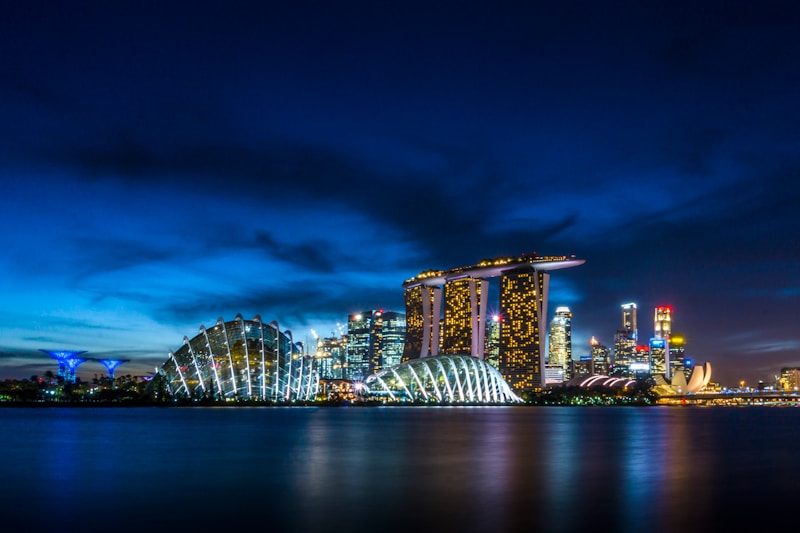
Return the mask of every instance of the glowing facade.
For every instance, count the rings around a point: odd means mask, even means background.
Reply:
[[[317,339],[317,348],[315,357],[318,370],[321,379],[343,379],[342,374],[347,341],[345,337],[329,337]]]
[[[390,311],[382,312],[381,341],[380,340],[381,355],[381,368],[386,368],[400,364],[403,353],[406,324],[406,318],[404,314]]]
[[[405,292],[406,320],[406,333],[402,360],[406,361],[412,359],[434,355],[438,355],[439,351],[440,335],[439,319],[441,312],[442,288],[438,286],[430,286],[419,283],[407,288]],[[436,276],[437,282],[443,278]]]
[[[510,388],[498,371],[483,360],[465,355],[441,355],[432,357],[414,359],[397,366],[385,369],[368,377],[364,383],[366,397],[392,402],[474,403],[491,404],[516,403],[522,401]]]
[[[157,378],[150,383],[161,382],[174,398],[214,398],[264,400],[281,402],[311,400],[316,396],[319,380],[312,358],[303,354],[302,344],[293,342],[291,331],[280,332],[276,321],[264,325],[257,314],[253,320],[245,320],[238,314],[233,321],[225,322],[221,317],[212,328],[200,326],[198,335],[191,339],[184,337],[183,345],[175,352],[169,352],[169,359],[157,371]]]
[[[671,307],[665,306],[660,306],[655,308],[654,319],[654,337],[658,339],[664,339],[669,340],[671,333],[671,315],[672,311]]]
[[[547,296],[549,285],[549,274],[535,270],[522,269],[504,273],[500,281],[500,314],[502,318],[502,324],[500,332],[500,371],[513,390],[528,391],[543,388],[546,384],[544,378],[545,361],[540,339],[546,330]]]
[[[610,351],[607,346],[602,345],[594,336],[590,340],[591,351],[592,369],[591,373],[603,375],[608,374],[609,369]]]
[[[486,314],[485,310],[488,292],[488,281],[483,279],[461,278],[446,282],[444,290],[445,310],[443,328],[443,354],[458,354],[469,353],[482,359],[484,354],[485,320]]]
[[[563,306],[556,308],[554,319],[551,320],[549,331],[548,354],[548,365],[553,368],[558,367],[562,367],[562,373],[565,379],[569,379],[569,364],[572,360],[571,339],[571,326],[572,314],[568,307]]]
[[[354,380],[361,380],[387,366],[399,364],[402,356],[406,322],[405,315],[391,311],[373,310],[349,315],[348,324],[346,360],[343,375],[343,379]]]
[[[499,315],[495,314],[487,322],[484,355],[485,360],[494,367],[499,369],[500,320],[501,320]]]
[[[540,345],[540,337],[546,330],[546,310],[549,275],[546,271],[582,265],[585,260],[564,256],[540,256],[532,254],[515,258],[504,257],[482,261],[475,265],[442,271],[434,270],[424,272],[404,283],[406,306],[407,326],[404,361],[439,355],[440,331],[442,352],[450,354],[468,353],[482,360],[486,344],[486,314],[489,278],[500,277],[500,320],[498,350],[498,365],[504,378],[517,390],[531,390],[543,386],[544,355]],[[443,295],[445,300],[444,317],[440,325]]]
[[[613,374],[619,376],[628,376],[634,373],[630,367],[637,362],[636,353],[636,349],[638,337],[637,314],[637,306],[634,302],[621,305],[622,313],[622,323],[620,329],[618,329],[614,337],[614,349]]]

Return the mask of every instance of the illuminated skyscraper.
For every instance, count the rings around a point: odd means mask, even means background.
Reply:
[[[402,361],[424,357],[438,355],[440,342],[440,323],[442,292],[442,288],[435,285],[426,285],[421,283],[405,289],[406,325],[406,333]],[[440,283],[438,275],[433,283]]]
[[[348,320],[346,362],[343,374],[343,379],[356,380],[363,380],[369,375],[381,370],[388,360],[391,366],[400,362],[402,355],[406,321],[404,315],[396,312],[385,312],[381,310],[375,310],[349,315]]]
[[[500,334],[500,316],[495,314],[487,322],[485,347],[484,352],[485,360],[495,368],[499,370],[499,356]]]
[[[668,379],[667,370],[669,347],[668,341],[663,338],[651,338],[649,346],[649,370],[651,374],[658,374],[665,375]]]
[[[500,314],[502,318],[500,333],[500,371],[506,381],[516,393],[544,388],[544,354],[540,343],[541,337],[546,328],[547,296],[549,285],[549,274],[532,269],[519,269],[504,272],[500,279]]]
[[[389,311],[383,312],[380,351],[381,355],[380,368],[388,368],[400,364],[404,348],[404,342],[406,330],[406,318],[405,314]]]
[[[555,315],[550,324],[549,332],[548,355],[548,365],[551,367],[560,366],[563,370],[563,375],[565,379],[569,379],[569,364],[572,358],[571,341],[571,324],[572,314],[568,307],[563,306],[556,308]]]
[[[318,339],[316,355],[315,355],[321,379],[343,379],[343,368],[347,346],[347,336],[341,337],[330,337]]]
[[[676,372],[681,371],[688,373],[686,367],[688,366],[685,355],[685,338],[681,335],[671,334],[669,341],[669,348],[668,352],[669,356],[669,367],[667,377],[670,378],[675,375]],[[688,362],[690,365],[691,361]],[[690,372],[691,368],[688,369]]]
[[[591,354],[591,359],[593,363],[593,373],[601,375],[608,375],[609,369],[610,350],[599,342],[595,337],[590,338]]]
[[[342,378],[350,380],[362,380],[371,374],[370,367],[373,349],[372,329],[373,325],[374,311],[364,311],[364,312],[348,315],[347,334],[348,343],[345,358],[345,365]]]
[[[671,316],[672,310],[669,306],[659,306],[655,308],[654,317],[654,337],[650,343],[650,355],[651,373],[664,375],[669,380],[672,375],[672,365],[670,361]]]
[[[484,260],[475,265],[442,271],[430,270],[406,281],[402,284],[406,292],[407,337],[403,359],[425,358],[437,354],[441,337],[441,352],[484,358],[487,341],[486,306],[488,291],[488,279],[500,276],[500,311],[498,353],[499,368],[504,378],[518,392],[532,390],[543,386],[544,350],[539,344],[546,332],[547,291],[549,276],[546,271],[582,265],[585,260],[564,256],[543,256],[533,253],[515,257],[502,257]],[[445,301],[444,318],[439,321],[443,293]]]
[[[671,307],[665,306],[660,306],[655,308],[654,327],[654,337],[657,339],[664,339],[669,340],[671,332],[671,315],[672,311]]]
[[[482,279],[470,278],[461,278],[446,282],[444,289],[444,297],[445,307],[442,346],[442,353],[450,355],[470,355],[482,359],[484,347],[486,304],[488,289],[488,282]]]
[[[622,330],[633,334],[633,338],[636,339],[638,334],[637,317],[637,305],[633,303],[622,304]]]
[[[618,329],[614,337],[614,357],[612,374],[621,377],[627,377],[631,375],[630,370],[630,365],[636,363],[636,347],[638,338],[637,319],[637,305],[633,303],[622,304],[622,321],[621,328]]]

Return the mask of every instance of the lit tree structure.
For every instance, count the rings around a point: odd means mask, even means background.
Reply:
[[[72,381],[74,381],[74,368],[86,360],[77,357],[87,352],[85,351],[70,351],[60,350],[54,351],[41,349],[40,351],[46,353],[58,361],[58,375],[66,381],[70,381],[70,374],[72,377]],[[73,366],[68,362],[73,359],[79,359],[79,362]]]
[[[114,381],[114,374],[115,370],[118,366],[122,364],[131,361],[127,359],[97,359],[95,360],[104,365],[107,369],[109,379]]]
[[[68,373],[66,381],[68,383],[74,383],[76,380],[75,375],[75,371],[78,366],[89,359],[85,358],[79,357],[71,357],[66,360],[67,369]]]

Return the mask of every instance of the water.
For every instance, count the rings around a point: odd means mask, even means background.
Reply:
[[[262,531],[720,531],[730,524],[738,531],[751,526],[762,529],[794,524],[794,502],[800,494],[800,409],[782,408],[609,407],[603,408],[489,407],[469,408],[0,408],[0,524],[24,524],[24,531],[190,531],[194,529],[232,531],[245,527]]]

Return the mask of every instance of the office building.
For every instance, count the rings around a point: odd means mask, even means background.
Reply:
[[[495,313],[487,323],[486,332],[484,353],[484,357],[487,362],[495,368],[499,370],[499,357],[500,335],[500,316]]]
[[[622,322],[614,337],[614,354],[613,367],[611,371],[614,376],[621,377],[627,377],[631,375],[630,365],[636,364],[636,349],[638,337],[637,320],[637,306],[634,302],[621,305],[622,313]]]
[[[659,306],[655,308],[654,319],[654,338],[659,339],[664,339],[669,340],[671,333],[671,319],[672,309],[668,306]]]
[[[347,329],[347,345],[343,375],[343,379],[352,380],[362,380],[380,370],[387,364],[391,366],[399,363],[402,357],[406,323],[405,315],[395,312],[379,310],[371,310],[349,315]]]
[[[570,379],[570,363],[572,359],[571,330],[572,314],[569,308],[564,306],[556,308],[555,315],[550,324],[548,346],[548,366],[553,367],[560,366],[563,370],[564,381]]]
[[[343,379],[343,373],[347,343],[347,336],[329,337],[318,339],[315,358],[317,363],[320,379],[331,380],[339,380]]]
[[[592,368],[593,373],[604,375],[609,375],[610,363],[610,352],[609,348],[601,344],[594,336],[590,339]]]

